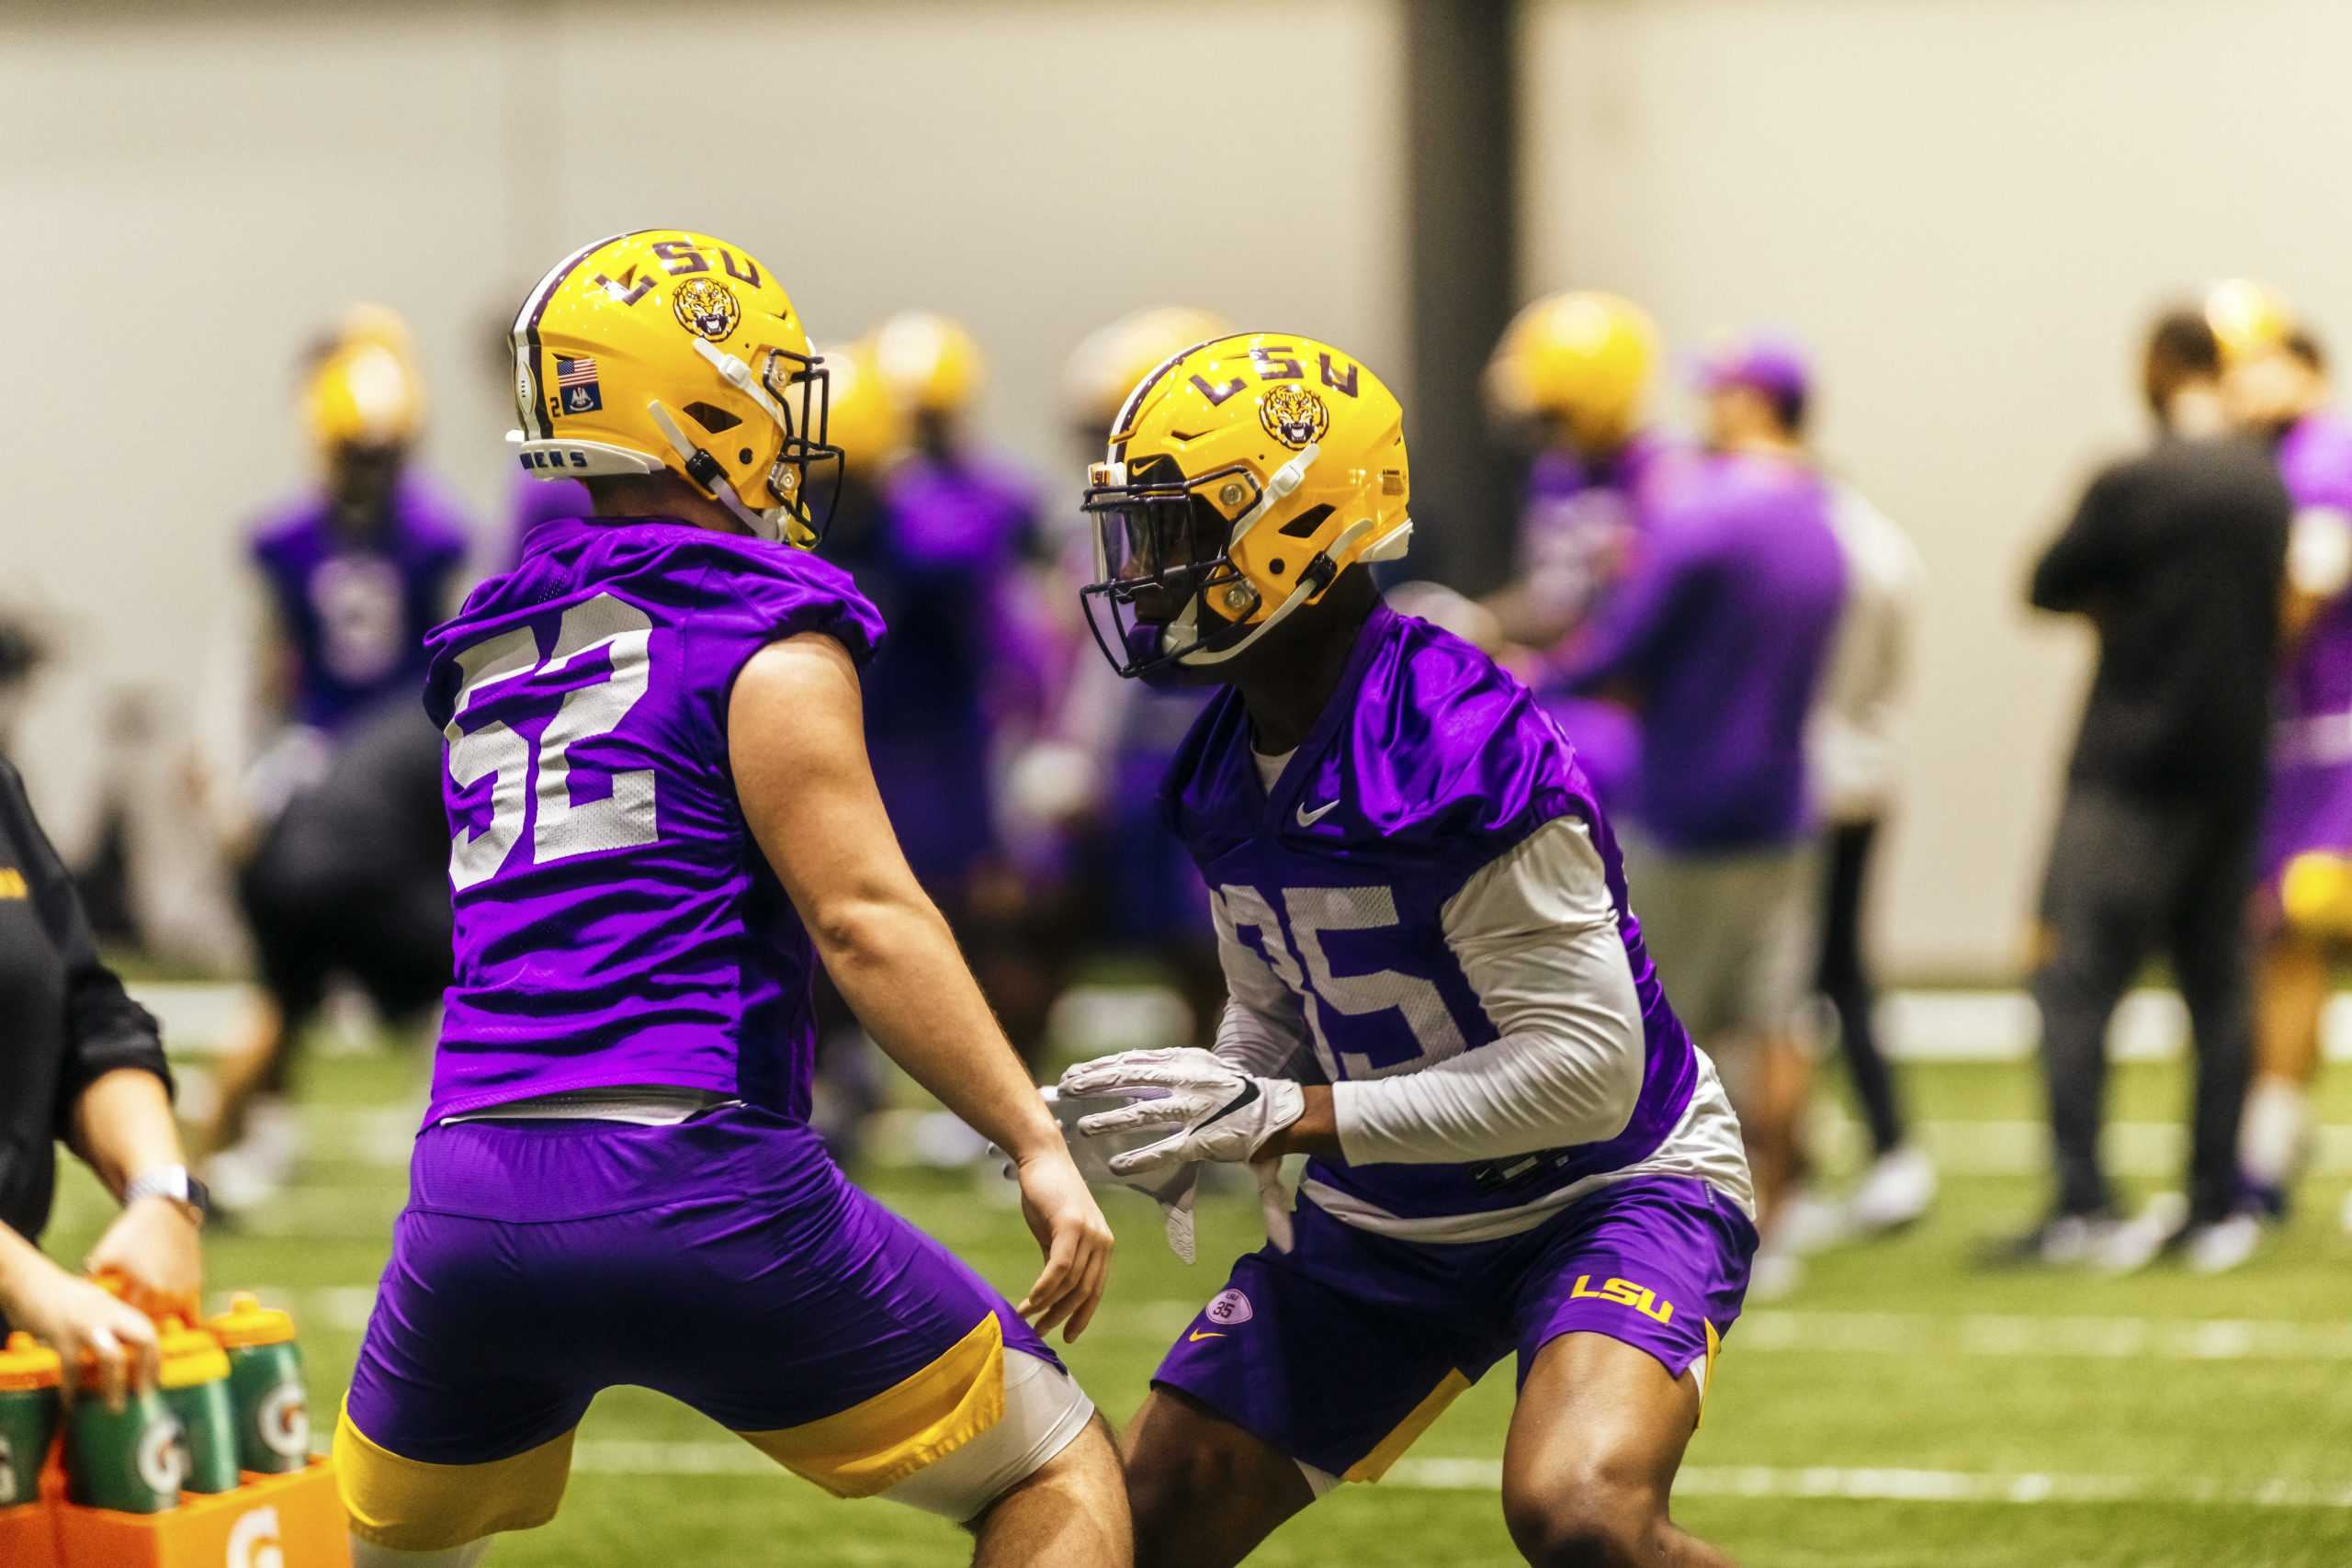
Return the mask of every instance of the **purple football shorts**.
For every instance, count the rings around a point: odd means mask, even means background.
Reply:
[[[1442,1245],[1399,1241],[1350,1227],[1303,1199],[1295,1215],[1296,1247],[1286,1256],[1270,1246],[1238,1260],[1228,1281],[1171,1348],[1153,1381],[1191,1396],[1279,1450],[1335,1477],[1375,1481],[1450,1402],[1513,1349],[1521,1383],[1541,1348],[1567,1332],[1598,1332],[1653,1355],[1673,1377],[1707,1363],[1740,1310],[1758,1235],[1745,1213],[1703,1182],[1683,1178],[1635,1178],[1600,1189],[1528,1233],[1490,1242]]]
[[[932,1379],[958,1359],[980,1363],[983,1339],[1060,1365],[1001,1297],[944,1248],[850,1183],[808,1127],[753,1107],[728,1107],[672,1127],[582,1121],[478,1122],[432,1125],[417,1140],[411,1186],[347,1398],[347,1418],[376,1449],[426,1465],[479,1465],[527,1452],[571,1431],[598,1391],[623,1382],[658,1390],[742,1434],[802,1427]]]

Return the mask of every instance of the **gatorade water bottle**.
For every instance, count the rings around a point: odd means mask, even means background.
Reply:
[[[188,1327],[175,1316],[164,1318],[159,1327],[160,1386],[164,1400],[182,1426],[188,1466],[181,1488],[187,1493],[216,1494],[234,1490],[239,1483],[240,1458],[238,1430],[230,1383],[231,1365],[219,1341],[209,1333]]]
[[[187,1453],[178,1419],[155,1390],[127,1394],[122,1409],[110,1411],[104,1400],[95,1360],[85,1360],[78,1371],[79,1390],[68,1424],[68,1471],[70,1496],[83,1506],[134,1514],[154,1514],[176,1507],[187,1468]]]
[[[204,1326],[225,1348],[230,1366],[230,1385],[237,1426],[239,1461],[244,1471],[273,1473],[300,1471],[310,1461],[311,1430],[300,1360],[290,1316],[283,1311],[260,1307],[254,1295],[241,1292],[233,1297],[230,1311],[209,1320]]]
[[[58,1355],[21,1331],[10,1335],[0,1353],[0,1509],[38,1501],[39,1478],[58,1426],[62,1364]]]

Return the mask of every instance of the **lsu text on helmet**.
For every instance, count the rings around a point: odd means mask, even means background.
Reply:
[[[932,311],[910,310],[890,317],[875,333],[876,361],[885,383],[899,404],[917,414],[949,415],[963,412],[976,397],[984,377],[984,361],[976,340],[960,323]]]
[[[1136,385],[1159,365],[1193,345],[1235,333],[1233,323],[1214,312],[1180,305],[1139,309],[1092,332],[1073,351],[1065,367],[1065,394],[1072,423],[1091,439],[1100,439]]]
[[[1409,545],[1408,470],[1400,405],[1380,379],[1353,357],[1314,339],[1285,333],[1236,333],[1204,342],[1160,363],[1136,382],[1113,422],[1104,461],[1091,468],[1084,508],[1096,525],[1097,581],[1082,591],[1091,626],[1104,654],[1123,675],[1136,676],[1171,665],[1213,666],[1242,652],[1357,563],[1401,559]]]
[[[1647,313],[1630,300],[1603,291],[1571,291],[1546,296],[1526,306],[1506,329],[1488,364],[1485,389],[1491,413],[1505,423],[1541,421],[1559,424],[1573,446],[1589,453],[1611,452],[1633,435],[1658,360],[1658,333]]]
[[[543,478],[591,478],[671,471],[714,498],[760,537],[807,547],[820,536],[838,494],[842,451],[828,443],[828,375],[780,281],[741,247],[695,231],[661,228],[609,237],[577,250],[551,269],[525,299],[512,329],[520,429],[510,435],[525,468]],[[821,506],[811,504],[811,472],[821,468],[831,479]]]

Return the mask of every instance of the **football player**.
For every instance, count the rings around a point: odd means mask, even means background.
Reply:
[[[1897,781],[1895,734],[1923,565],[1903,530],[1856,490],[1830,476],[1806,438],[1815,382],[1806,353],[1789,338],[1760,333],[1724,343],[1701,366],[1708,450],[1722,456],[1747,455],[1806,467],[1822,475],[1830,489],[1829,518],[1846,570],[1845,605],[1808,731],[1811,781],[1826,826],[1814,986],[1836,1015],[1839,1051],[1871,1138],[1872,1159],[1857,1189],[1842,1203],[1806,1202],[1811,1243],[1894,1230],[1917,1221],[1933,1201],[1937,1182],[1932,1160],[1907,1136],[1894,1073],[1880,1047],[1863,916],[1870,869],[1883,822],[1894,807]]]
[[[919,880],[946,913],[1017,1048],[1029,1057],[1038,1047],[1058,979],[1046,958],[1064,944],[1036,940],[1035,925],[1050,915],[1037,882],[1019,874],[1002,838],[996,777],[1006,752],[1035,729],[1042,714],[1047,662],[1028,570],[1038,544],[1037,500],[1028,479],[978,441],[973,424],[985,375],[979,346],[960,324],[930,311],[906,311],[887,320],[873,334],[874,371],[908,423],[908,450],[878,480],[871,523],[837,554],[894,631],[867,672],[867,745],[885,802]]]
[[[226,1212],[260,1204],[281,1187],[300,1153],[299,1122],[284,1094],[291,1054],[318,1001],[339,944],[288,910],[335,908],[356,886],[381,885],[355,833],[315,838],[328,854],[288,852],[279,820],[294,800],[319,793],[330,773],[342,777],[310,819],[331,825],[338,805],[361,795],[374,801],[400,794],[400,779],[364,776],[379,759],[401,773],[400,743],[367,745],[356,759],[338,761],[335,753],[358,733],[424,729],[384,714],[413,702],[425,671],[424,634],[455,604],[471,541],[460,513],[409,460],[424,419],[425,392],[408,326],[384,307],[361,305],[349,310],[311,355],[300,400],[305,426],[325,472],[322,492],[262,522],[249,546],[267,604],[257,637],[256,754],[224,824],[264,980],[263,993],[221,1067],[218,1105],[203,1137],[207,1175]],[[372,940],[352,946],[380,1004],[395,998],[405,1011],[439,988],[432,961],[419,972],[409,954],[434,950],[435,919],[407,938],[384,904],[381,915],[344,911],[392,932],[386,963],[424,979],[387,987]]]
[[[1510,439],[1535,448],[1521,510],[1518,576],[1486,602],[1505,662],[1530,680],[1544,705],[1575,739],[1578,765],[1603,801],[1621,802],[1639,752],[1635,721],[1624,704],[1565,688],[1557,672],[1579,629],[1589,623],[1629,566],[1649,512],[1685,468],[1687,454],[1645,421],[1658,355],[1658,333],[1645,310],[1622,297],[1599,291],[1571,291],[1538,299],[1520,311],[1498,342],[1487,369],[1486,391],[1490,417]]]
[[[1169,837],[1157,807],[1157,784],[1209,694],[1204,687],[1124,682],[1092,649],[1072,590],[1091,580],[1094,558],[1091,518],[1061,565],[1071,658],[1047,728],[1048,739],[1025,755],[1011,779],[1035,817],[1060,816],[1069,827],[1085,904],[1084,939],[1091,952],[1146,957],[1167,966],[1195,1022],[1204,1030],[1223,1008],[1224,983],[1198,878],[1182,847]],[[1089,461],[1132,388],[1148,371],[1193,344],[1229,333],[1231,323],[1209,312],[1187,307],[1156,307],[1135,311],[1090,333],[1072,353],[1064,374],[1070,426]]]
[[[2204,310],[2223,352],[2225,397],[2234,416],[2271,444],[2294,505],[2281,630],[2288,652],[2277,693],[2272,777],[2262,847],[2256,1062],[2240,1130],[2241,1161],[2258,1206],[2279,1214],[2310,1155],[2310,1089],[2320,1062],[2320,1022],[2337,964],[2352,939],[2352,423],[2334,402],[2319,345],[2281,299],[2260,285],[2233,280],[2210,291]]]
[[[548,1520],[565,1488],[575,1424],[603,1387],[639,1383],[685,1403],[836,1495],[890,1497],[971,1526],[980,1563],[1125,1564],[1132,1549],[1114,1453],[1088,1401],[1041,1337],[1083,1332],[1100,1302],[1111,1236],[1067,1149],[897,844],[865,757],[858,673],[883,628],[844,573],[808,554],[826,517],[810,483],[840,457],[826,441],[826,372],[780,282],[744,249],[704,234],[657,229],[605,239],[568,255],[529,293],[514,325],[522,463],[584,483],[595,513],[535,528],[519,568],[484,582],[433,637],[425,706],[443,728],[456,961],[411,1186],[335,1439],[338,1474],[362,1565],[471,1562],[489,1536]],[[1019,1314],[955,1258],[848,1182],[809,1128],[810,974],[820,961],[884,1050],[1012,1156],[1046,1264]]]
[[[1673,1014],[1629,907],[1614,837],[1560,729],[1522,685],[1467,642],[1385,604],[1369,569],[1406,553],[1409,479],[1398,403],[1366,366],[1328,344],[1274,333],[1213,339],[1160,365],[1130,393],[1087,492],[1102,547],[1102,578],[1085,594],[1098,637],[1121,672],[1219,684],[1161,785],[1161,803],[1208,886],[1230,996],[1213,1048],[1128,1053],[1074,1066],[1057,1085],[1062,1097],[1132,1100],[1079,1121],[1080,1142],[1164,1135],[1109,1158],[1122,1177],[1205,1162],[1309,1156],[1296,1208],[1175,1341],[1124,1439],[1142,1562],[1182,1568],[1228,1564],[1342,1480],[1377,1480],[1459,1393],[1513,1351],[1520,1388],[1500,1489],[1510,1534],[1531,1562],[1727,1562],[1669,1521],[1667,1501],[1722,1337],[1738,1314],[1756,1233],[1737,1124],[1712,1066]]]

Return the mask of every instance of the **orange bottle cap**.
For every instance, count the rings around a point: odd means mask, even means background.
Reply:
[[[39,1343],[28,1334],[18,1330],[9,1335],[4,1348],[0,1348],[0,1393],[38,1391],[61,1386],[62,1374],[62,1358],[55,1351]]]
[[[175,1316],[168,1316],[159,1325],[158,1342],[160,1354],[159,1382],[166,1389],[186,1388],[228,1378],[230,1371],[229,1362],[219,1338],[203,1329],[189,1327]]]
[[[282,1310],[262,1307],[252,1292],[238,1292],[232,1296],[230,1310],[207,1321],[203,1326],[225,1348],[238,1348],[291,1342],[296,1335],[291,1316]]]

